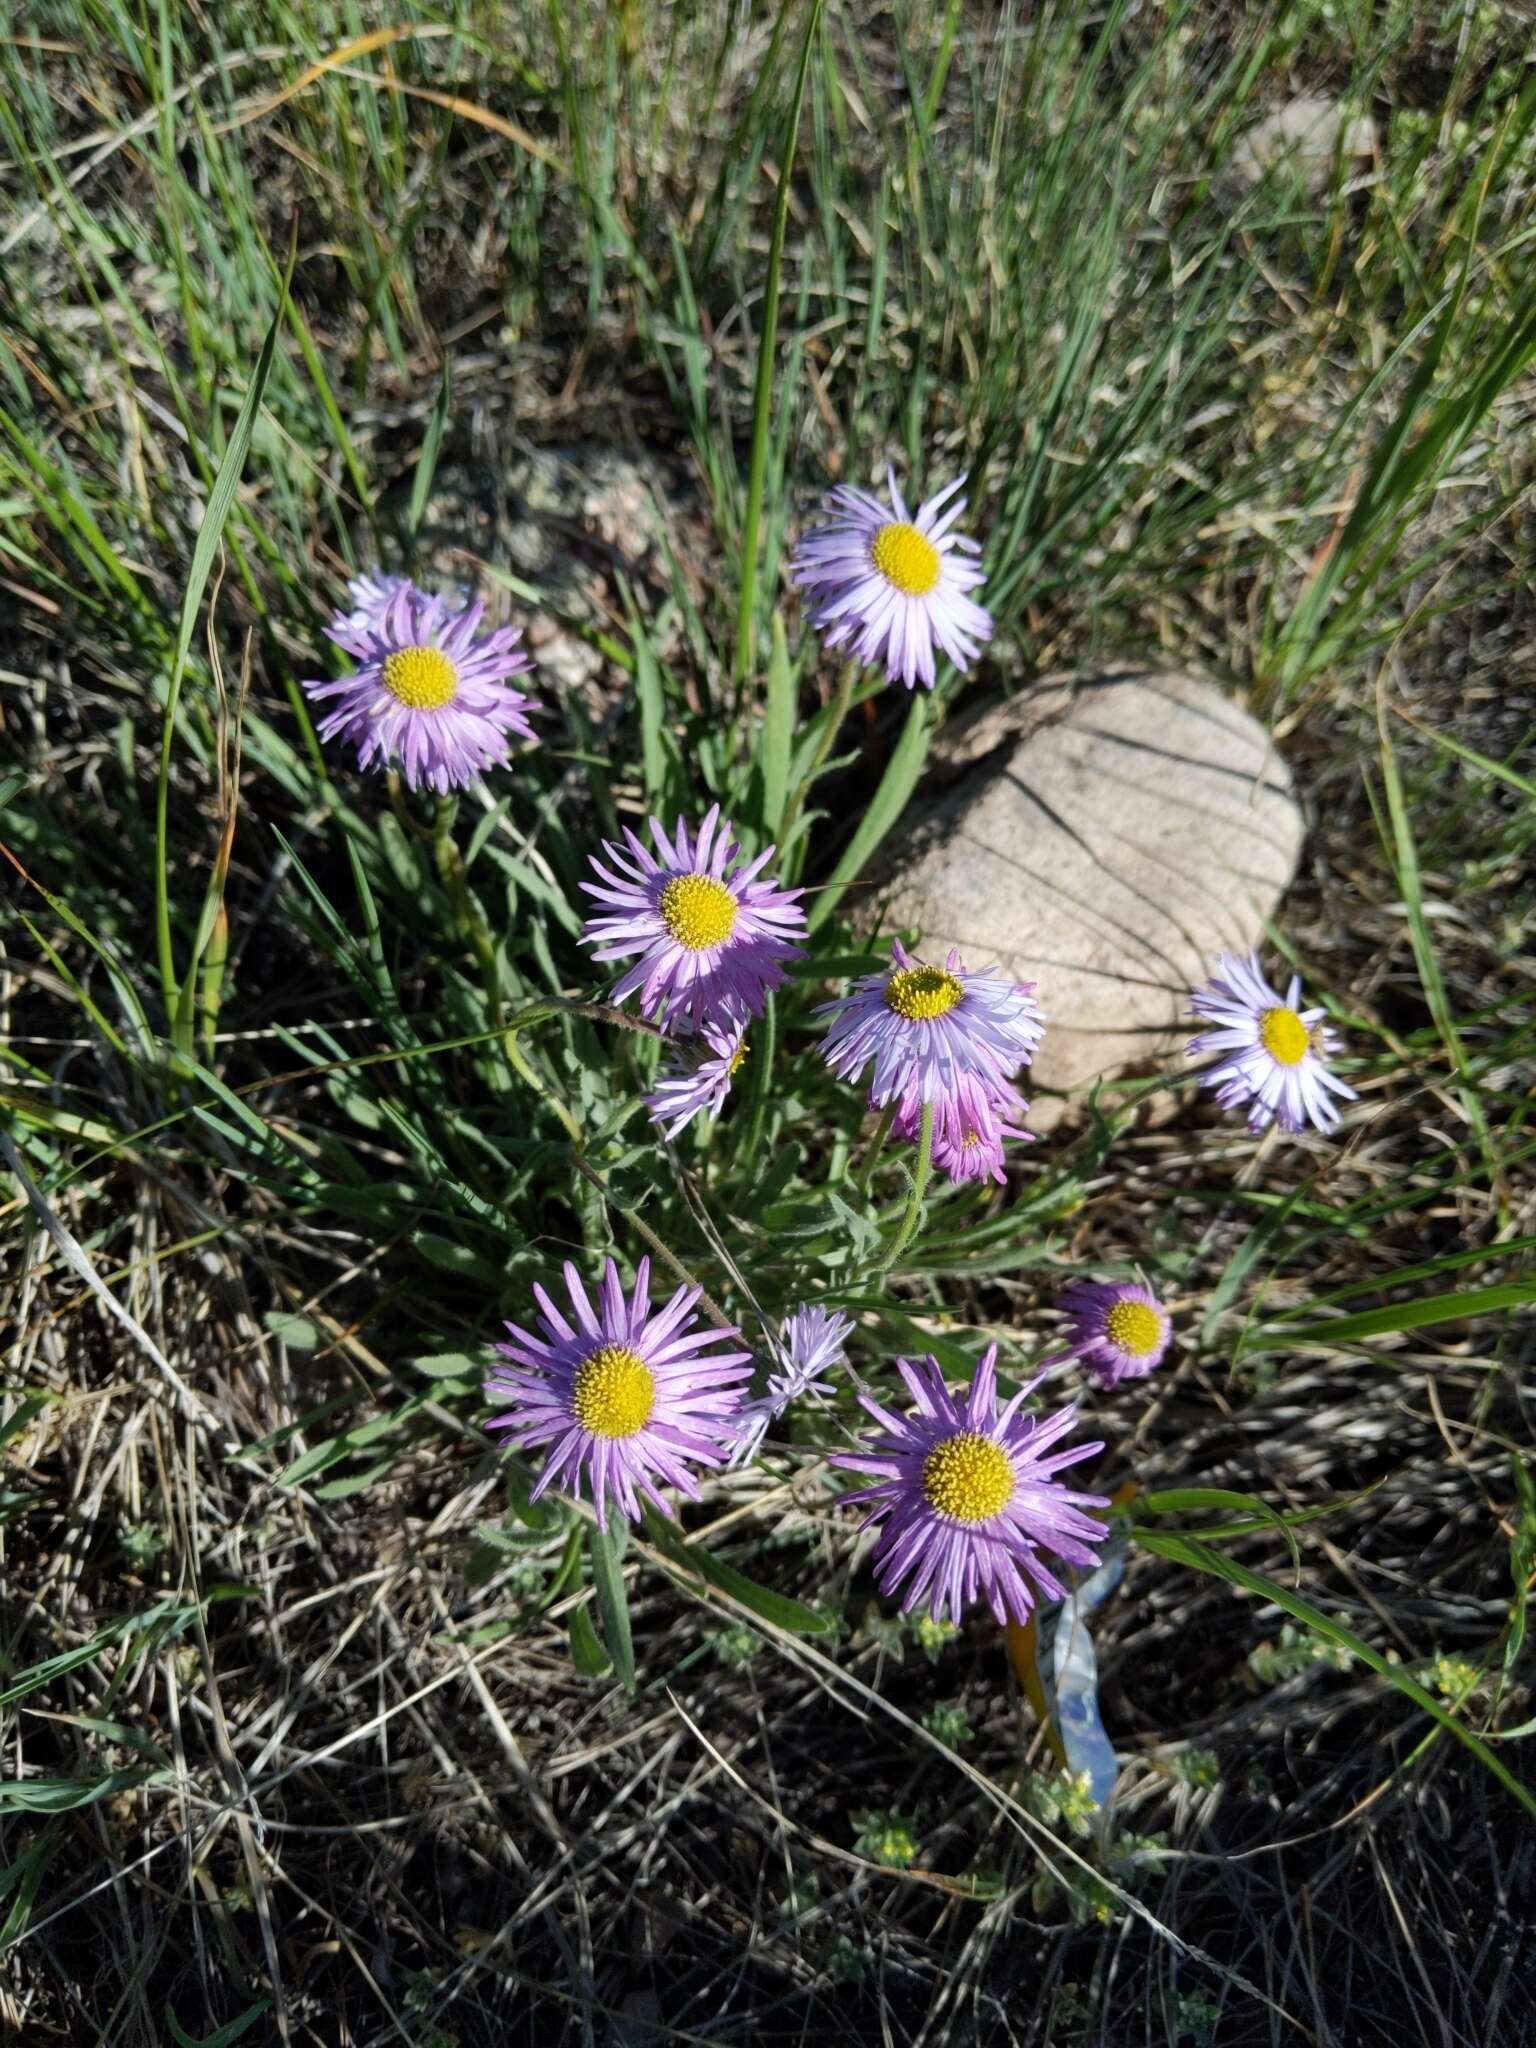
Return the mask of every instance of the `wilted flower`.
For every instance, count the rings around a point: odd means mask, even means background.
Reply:
[[[994,631],[990,615],[967,594],[986,581],[976,562],[979,544],[950,530],[965,508],[962,477],[908,515],[892,471],[888,471],[889,506],[864,490],[840,485],[826,499],[828,523],[807,532],[791,565],[790,576],[809,596],[809,623],[823,632],[829,650],[851,643],[853,656],[864,664],[883,663],[889,680],[932,688],[935,681],[935,642],[963,674]]]
[[[540,1285],[532,1289],[540,1311],[538,1335],[508,1322],[509,1343],[494,1347],[509,1364],[494,1368],[484,1387],[488,1401],[512,1403],[486,1426],[506,1430],[518,1448],[550,1447],[550,1455],[530,1495],[535,1500],[553,1484],[589,1494],[601,1525],[614,1504],[632,1521],[640,1518],[640,1494],[670,1514],[658,1481],[696,1500],[700,1492],[689,1465],[721,1466],[735,1441],[742,1383],[750,1374],[750,1352],[712,1347],[740,1341],[736,1328],[699,1327],[692,1312],[703,1290],[682,1286],[659,1312],[649,1306],[649,1260],[640,1260],[631,1296],[626,1299],[617,1266],[607,1260],[594,1307],[573,1264],[565,1264],[564,1274],[573,1320],[569,1322]]]
[[[660,1073],[654,1093],[646,1098],[647,1113],[668,1139],[674,1139],[702,1111],[713,1117],[720,1113],[734,1076],[750,1050],[745,1037],[745,1023],[705,1023],[701,1035],[708,1050],[701,1058],[685,1053],[674,1057]]]
[[[1189,1040],[1189,1056],[1224,1055],[1201,1074],[1203,1084],[1214,1089],[1222,1108],[1249,1106],[1248,1129],[1257,1135],[1275,1121],[1283,1131],[1296,1134],[1312,1124],[1324,1134],[1338,1127],[1341,1117],[1330,1095],[1354,1101],[1357,1092],[1330,1072],[1327,1062],[1337,1049],[1335,1034],[1323,1024],[1324,1009],[1300,1009],[1301,979],[1293,974],[1284,1000],[1265,980],[1256,953],[1245,961],[1224,952],[1219,958],[1217,975],[1191,997],[1195,1014],[1219,1027]]]
[[[356,744],[361,768],[397,761],[408,786],[444,792],[472,784],[485,769],[506,764],[510,737],[534,738],[526,713],[532,700],[506,683],[531,668],[514,628],[478,633],[485,606],[478,601],[459,611],[401,578],[378,605],[366,618],[364,606],[328,629],[329,636],[359,663],[350,677],[306,680],[301,686],[313,701],[337,700],[317,726],[322,739],[342,738]]]
[[[905,1585],[904,1613],[924,1602],[936,1618],[958,1621],[979,1593],[1000,1622],[1027,1622],[1037,1593],[1060,1598],[1065,1589],[1038,1553],[1046,1549],[1072,1565],[1094,1566],[1105,1527],[1081,1510],[1107,1504],[1101,1496],[1068,1491],[1054,1475],[1103,1448],[1095,1442],[1043,1455],[1073,1427],[1077,1409],[1069,1405],[1044,1422],[1020,1413],[1024,1391],[998,1411],[994,1345],[982,1357],[967,1395],[951,1395],[935,1358],[897,1367],[917,1406],[910,1416],[897,1418],[866,1395],[859,1399],[883,1433],[866,1439],[862,1452],[835,1455],[832,1463],[876,1476],[876,1483],[845,1496],[848,1501],[871,1503],[865,1526],[882,1525],[875,1556],[877,1584],[888,1595]]]
[[[331,635],[367,633],[376,629],[388,606],[398,592],[413,588],[422,602],[430,602],[429,594],[416,586],[404,575],[382,571],[368,571],[348,579],[349,607],[335,612],[330,622]]]
[[[1148,1376],[1162,1361],[1172,1336],[1169,1313],[1149,1288],[1135,1282],[1097,1282],[1082,1280],[1073,1282],[1063,1292],[1057,1304],[1070,1318],[1073,1344],[1052,1363],[1078,1359],[1101,1388],[1108,1389],[1123,1380]]]
[[[758,878],[776,850],[771,846],[741,866],[731,824],[720,821],[718,804],[708,810],[695,835],[679,820],[670,841],[657,817],[649,820],[655,854],[626,826],[623,846],[605,841],[602,860],[594,856],[590,864],[599,881],[581,885],[605,910],[587,920],[582,937],[600,962],[641,955],[615,982],[611,998],[618,1004],[638,988],[644,1015],[694,1031],[711,1022],[727,1028],[761,1013],[766,997],[786,980],[783,963],[803,956],[796,940],[806,927],[798,891]]]
[[[987,1086],[968,1080],[936,1109],[932,1149],[932,1164],[955,1182],[990,1179],[1000,1184],[1006,1182],[1004,1144],[1007,1139],[1033,1141],[1034,1136],[1017,1120],[1027,1114],[1028,1104],[1012,1085]],[[890,1132],[898,1141],[915,1142],[920,1134],[923,1104],[914,1097],[899,1107]]]
[[[740,1435],[729,1462],[736,1467],[756,1457],[769,1427],[800,1397],[811,1392],[830,1394],[835,1390],[822,1376],[844,1360],[847,1339],[854,1326],[853,1317],[805,1304],[782,1320],[778,1339],[783,1369],[769,1374],[766,1395],[745,1401],[740,1414]]]

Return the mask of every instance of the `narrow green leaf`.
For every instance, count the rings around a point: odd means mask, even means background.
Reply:
[[[22,1780],[0,1780],[0,1814],[10,1811],[57,1814],[93,1804],[118,1793],[142,1787],[175,1783],[175,1773],[170,1770],[132,1767],[109,1773],[96,1780],[75,1780],[39,1777]]]
[[[814,932],[831,916],[850,883],[856,879],[902,813],[923,768],[929,737],[929,715],[925,698],[914,698],[901,736],[887,763],[882,780],[869,807],[833,871],[829,883],[816,894],[809,916],[809,929]]]
[[[1536,1797],[1498,1758],[1483,1739],[1454,1716],[1400,1666],[1391,1663],[1361,1637],[1284,1586],[1192,1538],[1135,1527],[1133,1540],[1153,1554],[1220,1578],[1262,1600],[1275,1605],[1328,1640],[1344,1648],[1383,1677],[1468,1748],[1528,1811],[1536,1817]]]
[[[178,2048],[232,2048],[232,2044],[241,2038],[257,2020],[267,2013],[271,2004],[270,1998],[264,1997],[235,2019],[216,2029],[214,2033],[204,2037],[193,2037],[181,2024],[173,2007],[168,2004],[166,2010],[166,2023]]]
[[[589,1549],[594,1583],[602,1626],[602,1636],[617,1676],[626,1689],[633,1692],[637,1683],[627,1598],[622,1568],[623,1536],[611,1528],[605,1530],[594,1525],[589,1532]]]
[[[786,1632],[809,1635],[830,1633],[834,1625],[831,1619],[790,1597],[767,1589],[702,1548],[688,1543],[653,1515],[647,1524],[654,1541],[667,1555],[725,1593],[755,1615]]]
[[[1395,847],[1395,868],[1407,915],[1409,935],[1423,992],[1451,1065],[1460,1082],[1460,1095],[1464,1112],[1477,1135],[1490,1181],[1497,1179],[1497,1167],[1491,1135],[1475,1080],[1471,1073],[1444,981],[1424,908],[1417,849],[1394,754],[1383,721],[1379,734],[1383,781]]]
[[[315,1350],[320,1342],[319,1330],[309,1318],[295,1312],[285,1311],[267,1311],[263,1318],[266,1328],[292,1351],[306,1352]]]
[[[771,624],[771,641],[763,722],[760,737],[763,801],[762,825],[766,838],[776,839],[783,816],[789,777],[795,706],[795,685],[782,615],[775,609]]]
[[[1380,1292],[1386,1285],[1399,1286],[1422,1279],[1431,1279],[1468,1266],[1495,1261],[1515,1261],[1536,1249],[1536,1236],[1525,1236],[1493,1242],[1454,1253],[1445,1253],[1433,1259],[1339,1287],[1313,1297],[1309,1306],[1316,1308],[1355,1298],[1363,1293]]]
[[[635,691],[641,719],[641,758],[647,807],[653,810],[659,809],[665,792],[666,756],[664,745],[666,707],[660,672],[642,619],[627,590],[624,594],[630,617],[631,635],[635,658]]]
[[[37,1416],[54,1403],[58,1397],[49,1391],[33,1391],[23,1395],[16,1407],[0,1420],[0,1445],[4,1445],[23,1432]]]
[[[760,527],[774,402],[776,349],[782,264],[799,127],[811,57],[821,13],[821,0],[810,0],[801,48],[792,103],[779,156],[778,188],[771,230],[759,331],[747,497],[742,538],[735,669],[738,682],[744,681],[752,667]]]
[[[184,593],[165,703],[156,802],[156,850],[155,873],[156,939],[163,994],[167,1012],[177,1019],[179,1037],[184,1036],[171,938],[168,881],[168,798],[176,713],[188,656],[202,601],[237,488],[270,372],[289,296],[296,242],[274,315],[201,520]],[[192,984],[196,963],[195,958],[188,967],[188,986]],[[190,1027],[189,1009],[184,1022]]]
[[[1398,715],[1437,747],[1458,757],[1492,777],[1501,781],[1531,801],[1536,801],[1536,783],[1509,767],[1479,752],[1448,734],[1437,730],[1398,710]]]
[[[1484,1288],[1448,1293],[1295,1327],[1268,1323],[1244,1351],[1281,1348],[1288,1344],[1311,1343],[1341,1344],[1536,1304],[1536,1281],[1502,1283]]]
[[[573,1663],[582,1677],[604,1678],[613,1669],[613,1661],[593,1625],[588,1607],[582,1604],[573,1609],[569,1621],[569,1638]]]
[[[1504,1670],[1512,1672],[1524,1648],[1533,1564],[1536,1560],[1536,1477],[1518,1453],[1511,1452],[1511,1469],[1519,1500],[1519,1518],[1510,1549],[1510,1566],[1513,1585],[1513,1595],[1504,1649]]]
[[[415,1369],[430,1378],[476,1380],[484,1377],[485,1359],[469,1352],[450,1352],[419,1357],[413,1361]]]
[[[451,358],[445,355],[439,388],[428,422],[413,478],[407,513],[408,528],[413,535],[419,530],[432,488],[451,403]]]
[[[75,1646],[22,1671],[0,1691],[0,1707],[6,1706],[100,1656],[109,1645],[147,1634],[164,1624],[170,1634],[177,1634],[197,1612],[197,1605],[166,1597],[139,1615],[127,1617],[102,1628],[90,1642]]]

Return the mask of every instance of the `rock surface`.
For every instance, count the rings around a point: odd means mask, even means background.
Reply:
[[[524,624],[536,674],[553,696],[578,690],[594,713],[602,712],[605,656],[572,626],[609,631],[624,615],[621,578],[648,611],[670,580],[661,540],[676,537],[696,508],[682,503],[674,481],[660,463],[645,463],[602,443],[580,443],[565,447],[522,447],[501,474],[485,465],[446,463],[436,477],[417,542],[418,576],[435,587],[473,586],[490,600],[492,617]],[[478,572],[481,561],[538,590],[543,602],[536,607],[506,594]],[[657,651],[666,658],[676,625],[664,632]]]
[[[1327,189],[1341,144],[1347,172],[1351,159],[1371,156],[1376,143],[1375,125],[1367,115],[1346,119],[1336,101],[1320,95],[1301,94],[1266,115],[1237,140],[1231,159],[1234,174],[1243,185],[1254,186],[1277,164],[1286,163],[1311,195],[1318,196]]]
[[[1044,1042],[1025,1081],[1034,1129],[1049,1129],[1072,1107],[1062,1095],[1135,1070],[1154,1072],[1181,1049],[1191,1029],[1187,999],[1220,951],[1257,947],[1296,866],[1304,830],[1287,771],[1264,728],[1215,684],[1196,676],[1126,666],[1079,677],[1051,678],[1012,704],[987,706],[954,722],[939,735],[931,761],[938,792],[909,810],[900,836],[901,860],[882,877],[877,894],[882,929],[920,928],[922,955],[935,961],[955,945],[972,968],[996,962],[1019,979],[1033,980],[1048,1022]]]

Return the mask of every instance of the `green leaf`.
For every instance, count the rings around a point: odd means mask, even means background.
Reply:
[[[291,1350],[307,1353],[316,1349],[320,1341],[318,1329],[309,1318],[295,1312],[283,1311],[267,1311],[262,1319],[268,1330]]]
[[[228,2048],[245,2034],[251,2026],[270,2009],[271,1999],[265,1996],[244,2013],[205,2037],[193,2037],[181,2024],[173,2007],[168,2004],[166,2010],[166,2021],[178,2048]]]
[[[1458,757],[1492,777],[1501,780],[1518,793],[1536,803],[1536,783],[1512,769],[1505,763],[1498,762],[1445,733],[1436,730],[1392,706],[1393,710],[1418,732],[1439,748]]]
[[[441,1270],[499,1289],[506,1276],[488,1260],[481,1257],[465,1244],[428,1231],[412,1232],[411,1242],[424,1259]]]
[[[0,1445],[4,1445],[23,1432],[37,1416],[54,1403],[58,1397],[49,1390],[26,1393],[14,1409],[0,1420]]]
[[[413,479],[407,514],[407,526],[413,535],[420,527],[431,491],[448,416],[451,399],[450,357],[445,356],[439,388],[427,426]]]
[[[762,825],[766,839],[776,839],[782,819],[788,789],[795,705],[795,687],[782,615],[776,610],[771,620],[771,646],[767,671],[764,713],[760,736],[760,758],[762,774]]]
[[[569,1622],[569,1635],[572,1658],[577,1671],[584,1677],[599,1678],[606,1677],[613,1667],[613,1661],[594,1628],[588,1607],[584,1603],[573,1609]]]
[[[1153,1554],[1222,1579],[1264,1601],[1270,1602],[1326,1639],[1346,1649],[1388,1681],[1464,1745],[1532,1815],[1536,1817],[1536,1796],[1513,1774],[1476,1733],[1461,1722],[1399,1666],[1393,1664],[1359,1636],[1287,1588],[1193,1538],[1136,1527],[1132,1532],[1136,1543]]]
[[[1416,1329],[1520,1307],[1536,1303],[1536,1281],[1502,1283],[1484,1288],[1443,1294],[1295,1327],[1273,1323],[1264,1325],[1260,1334],[1243,1348],[1248,1352],[1304,1343],[1345,1344],[1385,1334]]]
[[[779,1629],[796,1634],[826,1634],[834,1630],[834,1620],[792,1598],[767,1589],[708,1552],[684,1540],[661,1522],[660,1518],[652,1515],[647,1522],[654,1541],[667,1555],[725,1593],[742,1606]]]
[[[433,1379],[462,1379],[472,1382],[483,1378],[485,1373],[485,1359],[463,1351],[417,1357],[413,1362],[415,1370]]]
[[[1524,1646],[1532,1569],[1536,1559],[1536,1478],[1518,1453],[1511,1452],[1512,1476],[1519,1499],[1519,1518],[1510,1549],[1510,1565],[1514,1590],[1504,1649],[1504,1670],[1512,1672]]]
[[[780,168],[764,281],[754,391],[752,433],[749,453],[747,501],[743,518],[735,664],[737,682],[745,681],[751,670],[754,644],[760,522],[765,489],[776,384],[775,369],[782,263],[791,197],[797,140],[810,65],[821,15],[821,0],[812,0],[808,8],[790,111],[787,117],[778,161]]]
[[[142,1613],[104,1626],[90,1641],[70,1648],[22,1671],[0,1691],[0,1708],[21,1698],[100,1656],[106,1645],[144,1635],[164,1625],[170,1635],[178,1634],[197,1613],[197,1605],[166,1597]]]
[[[1394,843],[1395,871],[1406,914],[1411,947],[1423,992],[1449,1061],[1460,1082],[1460,1101],[1468,1121],[1477,1135],[1490,1185],[1497,1181],[1498,1169],[1490,1129],[1447,991],[1424,906],[1418,852],[1394,754],[1383,720],[1380,733],[1382,775]]]
[[[175,1016],[178,1043],[189,1050],[191,1014],[189,994],[195,984],[196,958],[189,963],[185,987],[179,990],[171,938],[168,874],[168,802],[176,710],[202,600],[230,512],[269,375],[288,301],[293,257],[282,283],[278,304],[199,524],[183,599],[165,703],[156,802],[155,898],[158,959],[166,1008]]]
[[[930,729],[928,706],[924,697],[913,701],[905,725],[869,807],[835,867],[828,884],[817,893],[809,917],[809,928],[813,933],[831,916],[849,884],[857,879],[902,812],[916,784],[926,758]]]
[[[665,792],[667,761],[665,745],[666,708],[661,676],[643,621],[627,588],[624,592],[635,656],[635,691],[641,720],[641,761],[647,807],[652,810],[660,810]]]
[[[148,1786],[174,1784],[175,1772],[169,1769],[147,1769],[134,1767],[112,1772],[96,1780],[76,1780],[40,1777],[22,1780],[0,1780],[0,1814],[10,1811],[58,1814],[90,1805],[122,1791]]]
[[[617,1676],[626,1689],[633,1693],[637,1683],[627,1598],[621,1562],[624,1536],[621,1528],[603,1529],[594,1525],[589,1532],[589,1546],[593,1578],[602,1626],[602,1636]]]

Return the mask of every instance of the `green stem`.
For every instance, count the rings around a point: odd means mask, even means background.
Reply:
[[[768,1105],[777,1035],[776,1008],[773,996],[766,999],[763,1013],[753,1027],[749,1057],[752,1061],[749,1113],[743,1158],[750,1163],[760,1155]]]
[[[861,1197],[867,1197],[876,1166],[881,1156],[899,1105],[893,1101],[883,1111],[880,1120],[855,1181],[856,1188]]]
[[[742,560],[735,659],[738,692],[750,673],[753,655],[759,538],[773,406],[773,387],[782,264],[796,145],[812,49],[820,16],[821,0],[811,0],[798,66],[793,100],[780,157],[778,186],[767,265],[754,393],[752,440],[749,459],[747,500],[742,539]]]
[[[778,838],[781,852],[788,847],[792,830],[803,804],[831,751],[837,735],[847,715],[858,672],[858,664],[851,662],[844,665],[825,725],[806,773],[786,806]]]
[[[576,1148],[584,1146],[584,1133],[574,1117],[540,1078],[519,1045],[515,1029],[506,1028],[497,960],[492,936],[473,899],[461,855],[451,832],[458,807],[455,798],[439,797],[432,834],[434,855],[439,873],[454,910],[459,930],[474,952],[485,988],[492,1031],[502,1034],[502,1045],[508,1062],[523,1081],[556,1114]]]
[[[451,833],[457,810],[457,799],[439,796],[433,830],[433,849],[438,872],[452,905],[461,936],[473,950],[483,978],[493,1031],[502,1029],[503,1017],[499,970],[491,935],[472,898],[461,854]]]
[[[914,1170],[912,1191],[905,1211],[892,1242],[875,1268],[877,1273],[889,1272],[915,1235],[921,1219],[923,1197],[930,1174],[935,1110],[932,1101],[924,1104],[916,1166]]]
[[[534,1093],[543,1100],[563,1124],[574,1146],[579,1150],[585,1143],[583,1131],[573,1116],[537,1075],[520,1046],[515,1031],[507,1030],[503,1037],[503,1047],[509,1063]]]
[[[627,1222],[646,1243],[651,1252],[683,1285],[698,1288],[701,1306],[708,1317],[720,1328],[731,1330],[735,1327],[692,1273],[635,1210],[620,1203],[612,1195],[604,1178],[590,1166],[584,1158],[578,1156],[574,1162],[578,1171],[599,1194],[604,1203]]]

